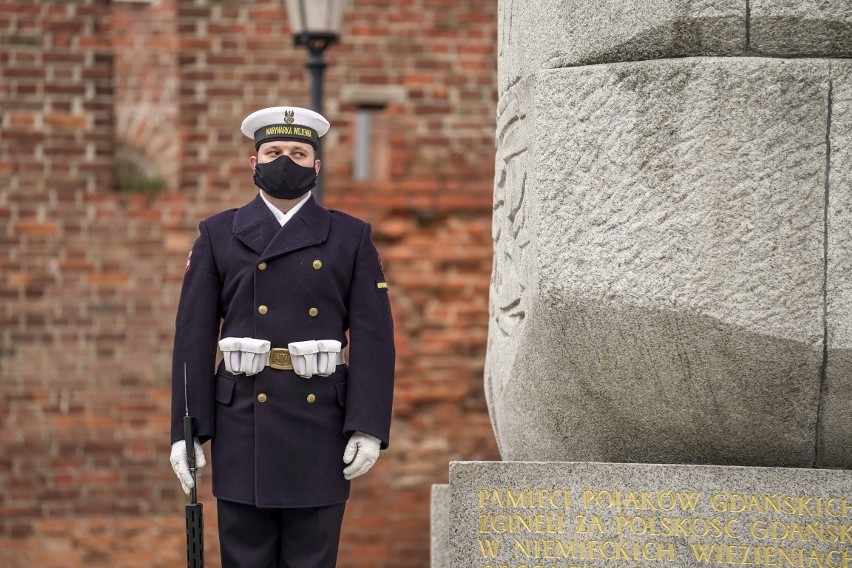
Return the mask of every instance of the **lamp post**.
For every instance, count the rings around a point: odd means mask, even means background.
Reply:
[[[323,112],[323,73],[328,65],[324,57],[325,50],[331,45],[339,41],[342,24],[342,18],[346,0],[286,0],[286,7],[294,38],[294,45],[307,47],[308,55],[306,66],[311,75],[311,108],[322,115]],[[324,174],[320,174],[314,192],[314,196],[318,203],[322,204]],[[318,140],[318,154],[321,149],[321,140]]]

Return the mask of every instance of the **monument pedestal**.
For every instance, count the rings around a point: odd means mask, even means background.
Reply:
[[[845,470],[698,465],[546,462],[453,462],[450,467],[450,485],[436,488],[432,497],[449,495],[449,516],[444,525],[433,525],[433,535],[444,529],[449,545],[448,558],[433,549],[433,568],[586,568],[752,566],[788,568],[850,568],[852,564],[852,472]]]
[[[430,550],[431,556],[430,568],[449,568],[449,528],[450,486],[446,484],[437,484],[432,486],[431,497],[431,546]]]
[[[493,234],[495,252],[484,392],[503,462],[456,462],[450,467],[449,516],[435,527],[449,543],[449,557],[434,553],[435,566],[490,568],[636,568],[738,565],[786,568],[852,568],[852,453],[849,446],[852,418],[852,252],[849,228],[852,223],[852,14],[848,0],[701,0],[694,2],[531,0],[499,3],[498,94]],[[434,494],[447,507],[445,487]]]

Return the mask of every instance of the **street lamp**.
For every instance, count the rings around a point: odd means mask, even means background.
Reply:
[[[339,41],[343,13],[347,0],[286,0],[286,7],[294,38],[294,46],[305,46],[309,53],[306,68],[311,72],[311,108],[322,115],[323,112],[323,73],[328,64],[324,57],[325,50],[331,45]],[[320,175],[314,193],[317,202],[322,204],[323,175]],[[321,138],[318,142],[318,153],[321,147]]]

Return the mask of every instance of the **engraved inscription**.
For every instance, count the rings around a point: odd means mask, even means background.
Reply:
[[[757,566],[779,568],[852,568],[852,500],[842,496],[788,495],[774,493],[704,492],[680,488],[659,490],[594,488],[573,489],[554,487],[479,487],[469,498],[469,505],[478,515],[475,557],[481,559],[480,568],[651,568],[655,566],[722,565]]]

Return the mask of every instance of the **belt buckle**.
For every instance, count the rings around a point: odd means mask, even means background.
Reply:
[[[290,354],[288,348],[272,348],[269,353],[269,362],[268,366],[277,370],[293,370],[293,366]]]

